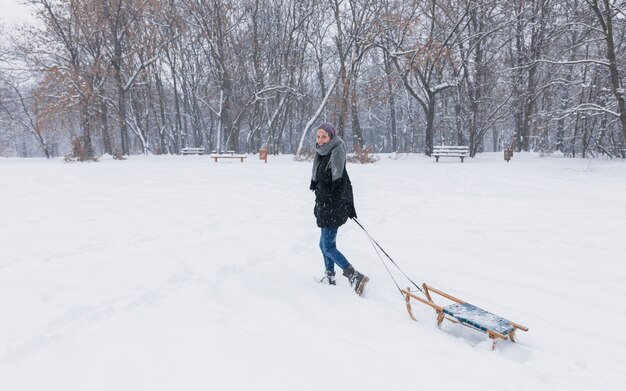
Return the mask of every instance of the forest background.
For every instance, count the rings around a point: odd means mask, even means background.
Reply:
[[[321,121],[334,122],[352,150],[367,149],[374,152],[422,152],[430,156],[433,145],[469,145],[471,156],[484,151],[500,151],[510,145],[516,150],[579,156],[626,157],[626,105],[623,88],[626,26],[626,1],[608,0],[226,0],[25,0],[20,2],[28,16],[23,23],[4,23],[0,35],[0,156],[68,156],[87,161],[105,154],[121,157],[134,154],[177,154],[185,147],[203,147],[207,150],[254,153],[266,145],[272,154],[305,154],[313,148],[312,128]]]

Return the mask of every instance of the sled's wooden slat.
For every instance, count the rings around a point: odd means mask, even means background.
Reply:
[[[437,311],[439,310],[440,312],[442,309],[442,307],[423,299],[411,293],[409,289],[408,291],[403,290],[401,291],[406,297],[407,295],[421,302],[430,306]]]
[[[509,323],[517,329],[519,329],[525,331],[525,332],[528,331],[528,328],[519,324],[512,322]]]
[[[428,284],[423,284],[425,288],[434,292],[442,296],[447,298],[460,304],[465,304],[465,302],[444,292],[427,285]]]
[[[412,309],[410,302],[410,299],[411,295],[407,293],[405,293],[405,297],[406,305],[407,310],[411,319],[417,322],[417,319],[413,316]],[[407,289],[409,289],[408,287]]]

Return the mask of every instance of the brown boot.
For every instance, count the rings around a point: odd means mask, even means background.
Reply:
[[[369,282],[369,278],[356,270],[350,265],[343,271],[343,275],[347,278],[350,284],[354,289],[356,293],[360,296],[362,295],[364,287]]]

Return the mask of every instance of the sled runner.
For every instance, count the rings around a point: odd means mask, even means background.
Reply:
[[[413,298],[432,307],[437,312],[437,324],[439,328],[445,319],[485,333],[493,340],[492,345],[492,350],[494,350],[499,339],[505,340],[509,339],[515,343],[515,334],[516,330],[528,331],[528,328],[519,324],[512,322],[452,296],[444,292],[434,288],[424,283],[423,285],[424,293],[428,300],[419,297],[413,294],[409,288],[400,291],[405,297],[407,310],[412,320],[417,321],[412,313],[410,299]],[[430,294],[431,291],[456,303],[445,306],[440,306],[434,303]]]

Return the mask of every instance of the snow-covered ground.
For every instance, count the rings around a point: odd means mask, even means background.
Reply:
[[[272,157],[266,165],[251,155],[243,165],[237,161],[214,162],[207,156],[133,157],[125,162],[106,159],[98,163],[66,164],[59,160],[0,158],[0,390],[364,390],[399,389],[530,390],[623,390],[626,386],[624,370],[626,279],[624,225],[626,221],[626,162],[619,161],[548,158],[518,153],[508,165],[499,154],[485,154],[461,164],[458,159],[443,159],[437,164],[427,156],[383,156],[376,165],[349,165],[359,219],[398,264],[418,282],[425,282],[530,328],[528,333],[518,332],[518,344],[500,342],[494,352],[486,335],[448,322],[438,331],[433,310],[416,302],[413,306],[419,324],[410,320],[401,297],[360,227],[351,221],[339,230],[338,246],[358,269],[372,277],[363,298],[355,295],[342,277],[334,288],[315,282],[323,270],[309,184],[311,163],[294,162],[291,156]]]

